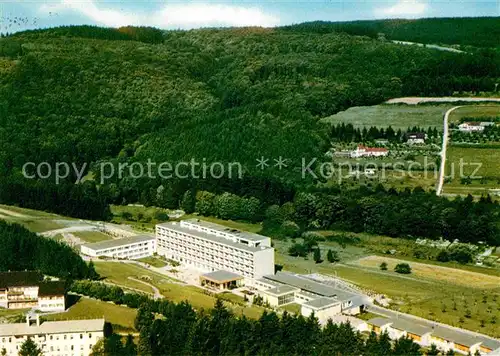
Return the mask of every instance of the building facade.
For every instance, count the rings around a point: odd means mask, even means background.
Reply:
[[[362,145],[358,145],[358,147],[354,150],[350,152],[350,154],[351,158],[370,157],[383,157],[388,155],[389,154],[389,150],[385,148],[370,147],[366,147]]]
[[[212,272],[221,270],[235,273],[248,278],[259,278],[267,274],[274,274],[274,250],[271,246],[270,238],[256,234],[250,233],[228,228],[224,226],[194,219],[177,222],[170,222],[156,225],[157,253],[171,259],[207,272]]]
[[[89,356],[93,347],[100,339],[104,337],[104,319],[82,320],[64,321],[40,322],[39,316],[28,315],[25,323],[5,324],[0,324],[0,351],[5,350],[6,355],[18,355],[22,345],[30,337],[43,352],[45,356]]]
[[[156,250],[156,240],[154,236],[146,235],[139,235],[137,236],[133,236],[117,239],[98,242],[89,244],[81,245],[81,252],[87,256],[99,258],[100,257],[104,257],[122,259],[137,259],[145,257],[152,256]]]
[[[60,281],[43,281],[44,277],[41,273],[34,271],[18,271],[10,272],[0,272],[0,307],[11,309],[24,309],[31,308],[46,312],[55,311],[65,311],[65,295],[66,297],[64,282]]]

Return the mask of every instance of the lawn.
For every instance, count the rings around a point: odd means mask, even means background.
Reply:
[[[108,235],[98,231],[77,231],[71,233],[88,243],[92,243],[104,241],[113,239]]]
[[[140,262],[146,263],[154,267],[160,268],[168,265],[169,264],[160,258],[152,256],[148,257],[147,257],[136,260]]]
[[[372,126],[383,127],[392,126],[395,130],[400,129],[406,131],[408,127],[418,126],[426,128],[429,127],[435,127],[442,132],[443,121],[443,117],[446,111],[454,105],[450,104],[438,104],[436,105],[382,105],[359,107],[352,107],[347,110],[322,119],[322,122],[331,124],[350,123],[355,127],[359,128]]]
[[[116,325],[115,329],[128,330],[134,330],[134,322],[137,312],[137,310],[126,307],[83,297],[78,302],[70,307],[68,311],[63,313],[52,314],[44,317],[48,320],[71,320],[88,319],[103,318],[115,326]]]
[[[287,304],[279,308],[283,310],[283,311],[287,311],[289,313],[299,315],[301,314],[301,305],[296,303],[289,303],[291,304]]]

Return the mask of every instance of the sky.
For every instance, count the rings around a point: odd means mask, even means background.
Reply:
[[[187,29],[205,27],[236,26],[258,26],[271,27],[317,20],[332,21],[341,21],[390,18],[457,17],[482,16],[500,16],[500,0],[347,0],[301,0],[250,1],[246,0],[221,1],[211,0],[200,1],[194,0],[177,0],[173,1],[157,0],[0,0],[0,32],[15,32],[26,29],[41,28],[63,25],[77,25],[86,24],[113,27],[131,25],[152,26],[164,29]]]

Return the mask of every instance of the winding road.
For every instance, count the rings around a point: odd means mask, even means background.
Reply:
[[[448,127],[449,115],[455,110],[463,106],[457,106],[450,109],[445,113],[444,118],[443,138],[442,149],[440,155],[441,157],[440,168],[438,186],[436,190],[436,196],[440,196],[442,193],[444,183],[445,169],[446,157],[446,153],[448,141],[449,131]]]

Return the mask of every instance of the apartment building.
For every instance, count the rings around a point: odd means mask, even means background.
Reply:
[[[133,236],[117,239],[103,241],[95,243],[85,244],[80,247],[82,253],[91,257],[105,257],[123,259],[137,259],[154,255],[156,248],[156,240],[154,236],[148,235],[139,235],[137,236]]]
[[[274,274],[274,250],[271,246],[270,238],[256,234],[241,231],[216,224],[196,219],[191,219],[178,222],[170,222],[156,225],[157,253],[168,258],[204,271],[211,272],[220,270],[232,272],[248,278],[259,278],[265,275]]]
[[[33,308],[44,312],[55,311],[65,311],[65,289],[64,282],[60,281],[44,281],[44,277],[40,272],[33,271],[0,272],[0,307],[11,309],[18,309]]]
[[[5,350],[6,355],[18,355],[22,345],[30,337],[42,350],[45,356],[89,356],[93,347],[100,339],[104,337],[104,319],[61,321],[40,322],[39,315],[28,314],[27,318],[25,323],[5,324],[0,324],[0,351]]]

